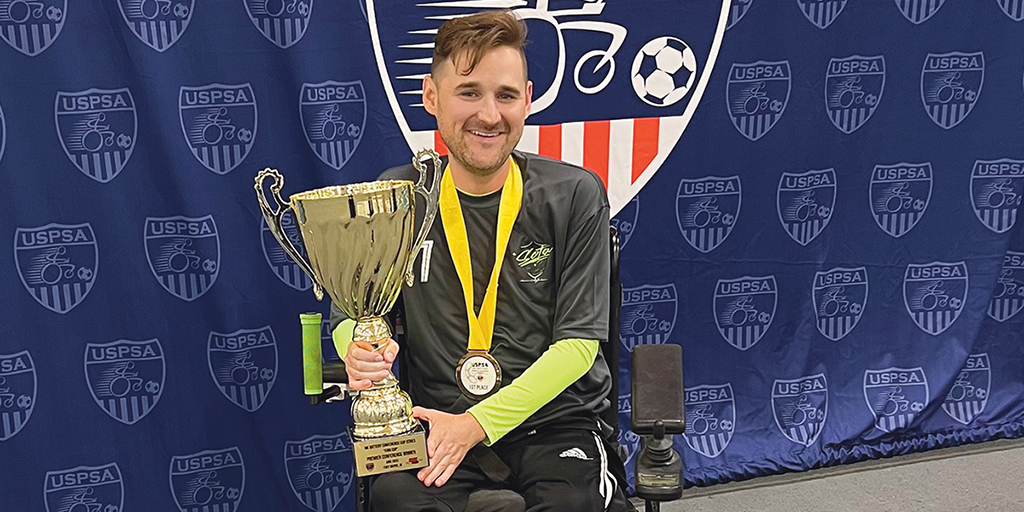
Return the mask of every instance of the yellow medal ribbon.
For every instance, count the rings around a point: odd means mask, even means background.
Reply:
[[[463,215],[450,167],[445,170],[441,183],[439,206],[444,230],[455,267],[463,288],[469,322],[469,350],[489,351],[492,341],[495,318],[498,278],[513,226],[520,210],[522,198],[522,178],[520,170],[514,159],[509,156],[510,168],[503,186],[500,202],[496,234],[495,259],[490,279],[478,317],[474,312],[473,280],[468,239]]]

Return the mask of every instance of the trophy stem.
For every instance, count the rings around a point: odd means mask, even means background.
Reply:
[[[408,394],[399,388],[397,378],[390,372],[384,380],[374,383],[370,389],[361,392],[352,401],[352,415],[355,425],[353,433],[355,437],[365,439],[397,435],[407,433],[415,429],[419,425],[412,417],[412,404]],[[367,342],[374,346],[374,350],[381,350],[389,344],[392,333],[386,322],[379,316],[366,316],[358,319],[353,334],[353,342]]]

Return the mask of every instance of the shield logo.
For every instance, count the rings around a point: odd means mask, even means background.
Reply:
[[[179,93],[179,115],[185,138],[193,154],[207,169],[222,175],[234,169],[246,158],[253,144],[257,128],[257,110],[254,93],[250,83],[238,85],[213,84],[199,87],[181,87]]]
[[[867,404],[875,418],[875,427],[888,433],[905,428],[922,412],[928,402],[929,394],[927,380],[922,368],[907,369],[894,367],[883,370],[866,370],[863,388]]]
[[[956,320],[963,309],[968,291],[968,276],[965,261],[954,263],[935,262],[921,265],[909,264],[905,273],[904,286],[904,299],[907,310],[916,325],[922,330],[932,335],[937,335],[943,332]]]
[[[820,234],[828,224],[832,216],[836,195],[836,178],[834,168],[817,171],[810,171],[802,174],[792,173],[783,173],[779,183],[777,194],[777,209],[779,218],[787,234],[798,243],[805,246]]]
[[[37,55],[51,46],[59,35],[64,25],[67,6],[67,0],[38,0],[34,1],[14,0],[7,0],[0,3],[0,37],[11,46],[29,57]]]
[[[687,430],[683,435],[685,442],[691,449],[708,458],[714,458],[721,454],[730,442],[734,432],[736,418],[734,396],[730,383],[718,386],[703,385],[685,389],[685,413]]]
[[[96,403],[111,417],[127,425],[132,425],[147,415],[156,405],[162,396],[165,372],[164,354],[157,338],[145,341],[120,340],[105,344],[87,344],[85,354],[85,371],[88,387]]]
[[[447,149],[436,130],[435,120],[421,107],[422,77],[429,72],[435,31],[445,19],[471,14],[482,8],[510,8],[530,25],[531,38],[540,38],[526,48],[531,78],[537,88],[529,120],[517,148],[588,168],[601,176],[607,186],[612,217],[625,207],[661,166],[686,128],[707,86],[730,15],[730,0],[688,3],[684,15],[673,16],[672,33],[662,33],[663,23],[643,23],[636,10],[607,8],[604,0],[488,2],[466,1],[409,3],[403,0],[366,0],[366,10],[374,52],[387,97],[408,145],[415,151],[427,146],[447,155]],[[630,101],[612,101],[611,94],[632,88],[638,96]],[[664,68],[648,57],[663,54]],[[666,14],[655,9],[644,15],[655,18]],[[615,65],[632,58],[636,68]]]
[[[890,165],[876,165],[873,171],[870,185],[869,198],[872,214],[878,226],[889,235],[898,238],[909,232],[923,216],[929,204],[932,190],[933,174],[930,162],[923,163],[901,163]]]
[[[1024,178],[1022,174],[1024,160],[1001,159],[992,161],[979,160],[975,162],[971,178],[971,193],[972,205],[977,217],[989,229],[996,233],[1004,233],[1013,227],[1024,190]]]
[[[193,12],[195,0],[167,0],[163,1],[137,0],[118,0],[118,4],[124,20],[133,33],[144,43],[158,52],[162,52],[174,44],[181,36],[187,28]]]
[[[868,283],[865,266],[856,268],[836,268],[823,272],[817,272],[814,279],[813,296],[817,328],[822,335],[833,341],[838,341],[851,332],[861,318],[866,303],[868,291]]]
[[[250,19],[262,35],[279,47],[285,49],[298,42],[304,34],[308,26],[312,10],[313,0],[244,0],[245,7]]]
[[[905,18],[915,24],[920,24],[926,21],[934,15],[941,7],[946,0],[895,0],[897,7]]]
[[[734,126],[745,137],[752,141],[757,141],[774,126],[786,109],[791,87],[791,74],[788,60],[774,62],[762,61],[746,64],[734,63],[731,67],[727,85],[727,107]]]
[[[631,238],[636,226],[638,220],[639,204],[639,196],[636,196],[620,210],[610,222],[618,231],[620,239],[619,248],[623,249]]]
[[[95,89],[74,93],[58,92],[56,98],[55,113],[58,135],[66,155],[82,173],[101,183],[107,183],[117,176],[125,166],[134,149],[137,131],[136,111],[132,95],[128,89],[107,90]]]
[[[210,332],[207,351],[210,372],[215,384],[222,394],[232,402],[248,412],[255,412],[265,401],[276,380],[278,360],[275,337],[269,325],[256,330],[242,329],[230,334]]]
[[[1003,12],[1008,16],[1015,21],[1020,21],[1024,20],[1024,1],[1020,0],[996,0]]]
[[[827,382],[823,373],[792,380],[775,380],[772,389],[772,407],[776,424],[784,436],[793,442],[806,446],[814,444],[821,432],[826,421],[828,397]]]
[[[361,81],[345,82],[328,81],[318,84],[303,84],[300,99],[300,116],[305,136],[311,148],[323,162],[336,170],[340,170],[347,162],[355,151],[361,140],[366,119],[366,101],[365,92]]]
[[[777,302],[777,286],[774,276],[754,277],[747,276],[737,279],[719,280],[716,285],[713,305],[716,324],[720,333],[728,343],[736,348],[744,351],[755,345],[763,336],[771,326]]]
[[[728,22],[726,29],[727,30],[731,28],[747,13],[753,2],[753,0],[731,0]]]
[[[635,346],[645,344],[662,344],[668,341],[676,321],[677,311],[677,293],[674,283],[666,285],[644,285],[632,288],[624,288],[620,313],[620,340],[626,350],[631,352]]]
[[[883,56],[866,57],[857,55],[849,57],[831,59],[826,77],[825,92],[826,108],[831,122],[844,133],[850,134],[867,122],[876,109],[882,96],[885,79],[885,62]]]
[[[820,29],[825,29],[838,17],[846,5],[847,0],[797,0],[798,6],[808,20]]]
[[[1024,252],[1007,251],[1004,257],[1003,265],[987,312],[990,317],[999,322],[1008,320],[1018,313],[1024,306]]]
[[[983,52],[972,53],[952,52],[944,54],[928,54],[924,64],[921,76],[921,89],[923,105],[930,118],[939,126],[947,130],[960,123],[972,110],[982,90],[985,69]]]
[[[182,456],[172,456],[170,468],[170,488],[176,504],[180,512],[210,512],[214,511],[231,512],[236,510],[244,490],[245,480],[245,470],[241,452],[236,446],[222,450],[209,450]]]
[[[65,314],[83,301],[95,282],[98,266],[98,246],[90,224],[67,225],[54,223],[35,228],[17,228],[15,235],[15,261],[22,283],[35,300],[48,309],[59,314]]]
[[[212,214],[201,218],[192,218],[181,216],[158,218],[147,217],[145,227],[145,242],[147,259],[154,276],[164,289],[173,295],[187,301],[192,301],[201,296],[214,284],[219,273],[219,236]]]
[[[27,350],[18,353],[6,355],[0,354],[0,441],[6,441],[21,431],[29,419],[35,406],[37,383],[35,368],[30,354]]]
[[[684,238],[694,248],[703,253],[707,253],[715,249],[729,236],[739,215],[741,203],[741,185],[739,176],[723,177],[713,176],[694,180],[682,179],[677,192],[676,205],[677,224]]]
[[[296,263],[287,255],[270,230],[265,221],[261,219],[261,240],[264,256],[275,275],[288,285],[299,291],[304,291],[311,288],[312,282],[308,275],[300,269]],[[290,209],[286,209],[282,219],[285,234],[305,257],[305,249],[293,213]]]
[[[332,512],[348,492],[353,481],[353,459],[351,442],[346,433],[330,436],[316,435],[301,441],[285,441],[285,465],[289,483],[296,497],[308,508],[316,512]]]
[[[970,424],[984,409],[987,403],[991,384],[991,367],[987,353],[970,355],[949,390],[941,407],[951,418],[964,425]]]
[[[124,493],[121,474],[117,463],[112,463],[96,467],[84,466],[63,470],[46,472],[44,487],[44,500],[47,512],[72,512],[85,511],[110,512],[122,510]]]

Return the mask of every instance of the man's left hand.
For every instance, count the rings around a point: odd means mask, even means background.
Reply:
[[[469,412],[456,415],[420,407],[413,407],[413,417],[429,422],[430,430],[427,440],[428,455],[430,460],[429,465],[418,472],[417,476],[425,486],[435,485],[439,487],[446,483],[472,447],[486,438],[486,434],[476,419]]]

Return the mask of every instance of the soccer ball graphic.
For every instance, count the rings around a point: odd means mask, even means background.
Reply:
[[[653,106],[666,107],[676,103],[688,93],[694,82],[697,70],[696,57],[690,47],[682,40],[669,36],[662,36],[652,40],[643,46],[634,59],[631,71],[633,89],[641,100]]]

